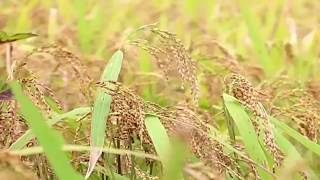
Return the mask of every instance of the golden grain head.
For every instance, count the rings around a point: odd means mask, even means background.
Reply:
[[[146,28],[145,30],[152,32],[150,36],[155,40],[151,41],[146,40],[144,41],[134,41],[131,43],[145,50],[154,57],[156,61],[159,68],[163,71],[167,78],[173,73],[178,73],[179,77],[182,81],[182,86],[186,85],[190,86],[194,104],[197,104],[199,97],[199,88],[198,81],[196,73],[197,73],[196,62],[192,60],[192,59],[189,53],[182,43],[180,39],[178,39],[176,35],[170,32],[161,30],[157,28]],[[150,37],[146,36],[148,37],[143,37],[143,39],[150,39]]]
[[[283,154],[277,144],[276,144],[274,135],[272,131],[271,122],[270,124],[268,115],[259,99],[258,92],[253,86],[245,77],[238,74],[231,74],[226,80],[227,91],[233,93],[231,94],[235,97],[246,107],[256,116],[251,119],[254,126],[257,134],[260,135],[261,125],[264,133],[263,141],[264,139],[264,144],[268,150],[273,156],[274,161],[276,166],[280,166],[282,161],[284,157]]]
[[[112,96],[111,114],[108,118],[108,132],[110,137],[113,138],[118,139],[124,142],[129,142],[131,138],[135,135],[139,137],[143,144],[151,146],[151,149],[146,150],[151,153],[155,153],[152,143],[144,125],[144,117],[148,112],[157,115],[160,119],[170,136],[178,136],[186,141],[194,154],[202,160],[207,165],[215,169],[221,173],[231,169],[235,163],[230,156],[224,153],[223,149],[221,144],[209,138],[210,130],[207,126],[207,122],[199,119],[199,117],[194,108],[186,103],[179,103],[178,105],[171,107],[162,107],[153,103],[147,102],[138,96],[130,89],[117,82],[107,81],[109,82],[100,82],[96,84]],[[123,143],[124,146],[127,143]]]

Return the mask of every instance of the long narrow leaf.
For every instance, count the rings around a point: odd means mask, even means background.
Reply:
[[[150,137],[152,141],[157,153],[162,161],[164,161],[167,159],[170,146],[169,137],[168,137],[165,129],[160,121],[158,117],[154,116],[147,116],[145,120],[145,124]]]
[[[304,146],[309,150],[320,156],[320,145],[315,143],[314,142],[310,140],[306,137],[300,134],[300,133],[288,126],[284,123],[274,118],[271,118],[272,123],[277,127],[283,130],[283,132],[284,132],[293,138]]]
[[[183,160],[185,155],[184,151],[183,144],[178,141],[175,142],[175,146],[171,146],[169,138],[167,134],[166,130],[158,117],[154,116],[147,116],[145,120],[145,122],[146,128],[154,146],[157,153],[163,165],[164,169],[164,175],[163,179],[183,179],[182,176],[181,172],[183,164]]]
[[[102,152],[101,148],[102,148],[104,144],[106,125],[106,119],[110,110],[111,100],[111,96],[99,89],[96,97],[94,105],[91,126],[91,142],[92,150],[90,153],[90,159],[88,168],[86,176],[87,179],[92,172],[96,163]],[[118,50],[111,58],[103,73],[101,77],[101,81],[110,81],[108,80],[116,81],[118,78],[121,69],[123,57],[122,51]]]
[[[257,19],[255,19],[255,17],[250,10],[250,6],[247,6],[247,2],[244,0],[238,0],[239,6],[240,6],[240,10],[243,16],[247,26],[250,37],[253,43],[253,45],[255,52],[259,58],[260,59],[260,63],[264,69],[265,73],[270,76],[271,75],[272,75],[274,69],[273,64],[267,50],[265,46],[264,41],[259,31],[259,23]]]
[[[284,161],[282,166],[283,166],[284,169],[287,165],[286,166],[287,161],[294,162],[298,162],[302,160],[304,160],[303,159],[300,154],[296,149],[292,143],[286,138],[277,130],[275,130],[275,136],[276,142],[281,150],[285,155],[287,157]]]
[[[54,117],[49,119],[48,122],[48,124],[50,127],[55,124],[66,118],[71,118],[75,119],[76,118],[80,116],[78,115],[83,115],[90,112],[90,108],[86,107],[82,107],[84,108],[78,108],[63,114],[54,116]],[[9,149],[11,150],[15,150],[22,149],[28,142],[34,138],[35,138],[35,136],[31,129],[27,131],[11,145]]]
[[[8,35],[6,32],[2,31],[0,31],[0,44],[2,44],[16,41],[29,38],[37,36],[36,34],[30,33],[20,33],[12,35]]]
[[[70,162],[65,153],[62,152],[63,140],[62,136],[53,130],[46,124],[46,120],[41,113],[28,97],[23,94],[20,84],[18,82],[14,82],[10,84],[13,92],[14,92],[16,100],[19,102],[21,114],[26,119],[32,130],[36,136],[46,155],[56,174],[59,179],[64,180],[71,180],[83,179],[73,168],[70,164]]]
[[[259,140],[256,134],[253,126],[251,122],[249,117],[240,104],[235,98],[226,94],[223,94],[223,99],[228,112],[234,121],[239,131],[240,136],[241,136],[245,146],[245,148],[250,157],[257,163],[260,164],[266,164],[267,162],[267,158],[260,144],[259,145]],[[271,179],[271,176],[266,172],[263,169],[259,168],[258,171],[259,175],[264,179]]]

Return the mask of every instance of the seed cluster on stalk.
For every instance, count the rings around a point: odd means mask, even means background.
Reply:
[[[272,130],[273,129],[269,120],[269,117],[262,104],[258,97],[259,97],[259,93],[246,78],[241,75],[237,74],[231,74],[226,80],[228,91],[236,98],[246,107],[251,111],[252,111],[255,117],[251,119],[254,126],[257,134],[260,135],[261,128],[263,128],[264,138],[264,143],[266,147],[272,155],[276,166],[280,166],[284,158],[284,156],[277,144],[276,145],[274,134]]]
[[[177,38],[177,35],[167,31],[161,30],[155,27],[149,27],[147,28],[139,29],[139,31],[146,32],[151,32],[151,34],[143,36],[142,40],[140,39],[132,41],[131,44],[138,46],[145,50],[154,57],[156,61],[159,68],[163,71],[167,78],[173,73],[177,73],[182,81],[182,88],[186,84],[190,86],[194,104],[197,105],[199,98],[199,86],[198,81],[196,75],[197,68],[196,67],[196,63],[191,57],[182,43],[180,39]]]

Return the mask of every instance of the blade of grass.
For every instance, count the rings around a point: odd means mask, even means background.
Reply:
[[[62,180],[68,180],[73,179],[71,180],[83,179],[73,168],[70,164],[70,162],[65,153],[63,153],[61,149],[63,145],[63,137],[53,130],[45,123],[46,121],[42,114],[32,102],[29,98],[24,95],[23,94],[20,84],[17,82],[11,82],[11,88],[15,95],[16,100],[19,102],[21,114],[27,121],[37,138],[44,151],[58,178]]]
[[[223,100],[228,112],[234,121],[238,129],[240,136],[241,136],[245,146],[245,148],[250,157],[257,163],[260,164],[266,164],[267,162],[267,158],[259,142],[258,138],[256,134],[253,126],[248,115],[247,114],[243,109],[243,108],[235,98],[229,95],[225,94],[223,94]],[[258,171],[259,175],[264,179],[271,179],[271,176],[267,173],[261,169],[259,167]]]
[[[88,107],[84,107],[82,108],[78,108],[63,114],[56,115],[48,120],[48,124],[50,127],[55,124],[63,120],[64,119],[70,118],[71,119],[75,119],[90,112],[92,110]],[[22,149],[28,142],[34,138],[35,138],[35,136],[31,129],[29,130],[28,130],[19,138],[10,146],[9,150],[15,150]]]
[[[271,120],[274,125],[278,128],[283,130],[283,132],[284,132],[300,143],[304,146],[309,150],[320,156],[320,145],[315,143],[314,142],[310,140],[306,137],[300,134],[300,133],[288,126],[284,123],[272,117],[271,116]]]
[[[97,96],[94,103],[92,119],[91,126],[91,142],[92,150],[90,153],[90,159],[88,169],[86,174],[86,178],[88,178],[92,172],[96,163],[102,152],[101,149],[104,144],[106,125],[106,119],[110,110],[111,100],[111,96],[102,91],[103,90],[98,89]],[[116,81],[118,78],[121,69],[123,57],[122,51],[118,50],[111,58],[103,73],[101,77],[101,81],[110,81],[108,80]]]
[[[163,126],[158,117],[149,115],[145,118],[145,123],[147,130],[155,148],[157,153],[162,161],[164,161],[167,159],[169,150],[170,148],[170,143],[169,138],[164,127]]]
[[[225,115],[226,123],[228,130],[229,136],[232,144],[234,144],[236,139],[235,138],[235,129],[234,131],[235,126],[234,122],[229,113],[224,103],[223,107]]]
[[[296,149],[292,143],[285,137],[283,135],[279,130],[275,130],[275,138],[276,142],[279,146],[279,147],[284,154],[285,154],[286,158],[283,163],[282,168],[282,169],[286,169],[286,168],[288,161],[293,162],[301,162],[304,160],[300,154]],[[304,177],[299,177],[302,178]]]
[[[250,37],[253,43],[253,45],[255,52],[258,56],[260,60],[260,64],[261,64],[267,76],[272,76],[274,72],[274,68],[272,60],[269,56],[268,52],[265,46],[264,41],[260,33],[259,29],[260,29],[259,25],[259,21],[255,18],[250,10],[250,7],[247,6],[247,2],[244,0],[238,0],[238,1],[240,8],[241,13],[245,20]]]
[[[178,143],[175,143],[176,146],[174,147],[171,146],[169,138],[167,134],[166,130],[158,117],[149,115],[145,118],[145,122],[146,128],[154,146],[159,157],[162,162],[164,169],[164,175],[163,179],[183,179],[181,172],[183,164],[181,163],[183,159],[184,159],[182,154],[184,154],[182,150],[178,156],[177,152],[182,149],[182,145]]]
[[[226,141],[222,139],[224,138],[216,137],[216,134],[210,134],[210,138],[214,140],[215,140],[221,144],[227,149],[230,151],[235,153],[241,157],[246,158],[244,159],[250,158],[247,155],[240,151],[234,148],[232,145],[228,144],[228,142],[224,142]],[[256,162],[254,162],[255,165],[262,170],[264,170],[264,171],[272,176],[274,176],[274,174],[269,170],[262,165]]]
[[[170,153],[169,151],[169,156],[167,156],[165,164],[166,164],[166,168],[164,170],[164,174],[162,179],[172,179],[179,180],[184,179],[182,174],[186,157],[187,157],[188,153],[186,144],[182,141],[178,139],[173,139],[172,144],[174,144],[175,145],[170,147],[172,147]]]
[[[39,0],[29,0],[31,1],[26,1],[21,7],[19,16],[17,18],[15,29],[16,32],[25,31],[31,29],[31,27],[32,21],[30,21],[31,17],[32,10],[34,9],[39,2]]]
[[[285,138],[280,132],[275,129],[275,131],[274,129],[276,141],[282,151],[283,152],[284,152],[286,156],[294,157],[295,159],[293,160],[298,161],[302,159],[302,158],[298,151],[295,148],[290,142],[290,141]],[[247,113],[246,112],[241,106],[239,109],[239,111],[241,107],[243,113]],[[271,117],[272,122],[273,121],[277,121],[276,119]],[[234,98],[230,96],[231,98],[236,99]],[[294,131],[296,130],[290,129]],[[298,134],[301,136],[303,135]],[[285,125],[284,122],[283,124]],[[311,142],[313,143],[312,140]],[[290,128],[289,126],[288,128]],[[298,133],[297,131],[296,133]]]
[[[8,43],[20,40],[26,39],[37,36],[36,34],[30,33],[19,33],[11,35],[9,35],[5,32],[4,31],[0,31],[0,44]]]

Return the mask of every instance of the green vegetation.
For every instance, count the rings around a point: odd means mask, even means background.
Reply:
[[[133,1],[118,0],[102,1],[27,0],[17,1],[3,0],[0,4],[0,179],[64,179],[69,180],[84,179],[97,180],[162,179],[166,180],[185,179],[207,180],[216,179],[320,179],[320,147],[319,143],[320,101],[320,81],[317,70],[320,60],[320,18],[319,13],[320,1],[297,0],[293,1],[242,0],[230,1],[217,0],[187,1],[156,0],[148,1],[137,0]]]

